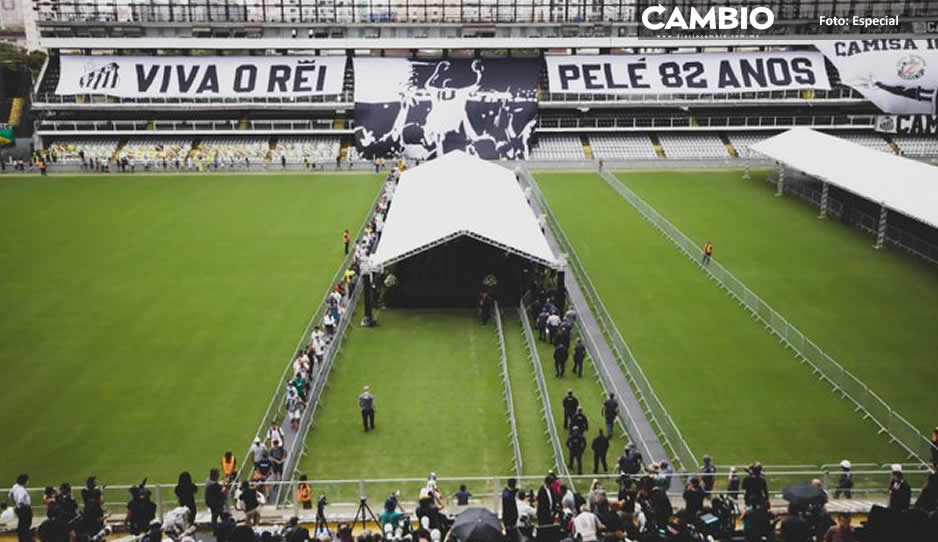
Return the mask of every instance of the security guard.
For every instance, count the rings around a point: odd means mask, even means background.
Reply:
[[[568,389],[567,395],[563,400],[564,422],[563,426],[566,430],[569,426],[569,422],[575,415],[579,406],[578,399],[573,394],[573,389]]]
[[[569,452],[568,469],[574,469],[574,461],[577,466],[577,474],[582,474],[582,458],[586,445],[586,441],[581,430],[577,425],[571,426],[571,431],[566,444]]]
[[[577,426],[582,432],[586,432],[589,428],[589,424],[587,419],[583,411],[582,407],[577,407],[576,413],[573,417],[571,421],[571,425]]]

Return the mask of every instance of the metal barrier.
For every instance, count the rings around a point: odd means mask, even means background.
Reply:
[[[548,433],[555,457],[555,465],[560,476],[567,479],[572,487],[573,481],[565,461],[562,447],[551,408],[549,395],[544,377],[541,363],[537,348],[537,344],[531,327],[523,301],[519,305],[518,311],[522,324],[522,332],[529,352],[529,356],[534,368],[534,372],[539,394],[542,402],[542,408],[546,421]]]
[[[519,175],[530,187],[540,207],[544,211],[547,225],[553,233],[555,238],[565,252],[568,267],[580,286],[607,341],[623,368],[639,400],[646,408],[645,414],[653,425],[658,428],[657,432],[664,446],[671,451],[670,455],[673,462],[681,467],[683,471],[699,471],[699,463],[670,414],[657,396],[639,364],[623,339],[591,281],[587,272],[580,262],[575,250],[553,214],[546,200],[533,177],[527,170],[522,168]]]
[[[931,444],[926,437],[886,403],[870,388],[833,359],[715,260],[704,266],[700,261],[701,249],[692,241],[610,173],[601,170],[600,176],[645,218],[686,254],[689,259],[704,270],[724,289],[734,296],[782,342],[793,350],[801,361],[811,366],[815,375],[833,386],[832,391],[852,401],[863,414],[863,419],[871,419],[879,428],[879,434],[887,433],[892,442],[899,444],[909,453],[908,458],[913,458],[925,466],[930,455]]]
[[[496,300],[494,304],[494,313],[496,326],[496,332],[500,354],[500,362],[509,421],[511,431],[509,436],[512,442],[514,457],[514,465],[516,473],[519,476],[523,474],[523,461],[520,449],[514,405],[512,392],[508,370],[507,359],[500,309]]]
[[[255,434],[260,436],[273,420],[281,418],[285,407],[285,399],[290,378],[295,354],[309,338],[312,330],[317,322],[321,321],[325,313],[327,296],[331,293],[333,285],[344,279],[344,273],[352,263],[355,251],[351,251],[345,258],[330,281],[328,289],[317,309],[306,325],[296,345],[291,352],[272,398],[267,407]],[[369,212],[355,236],[356,242],[361,239],[365,227],[372,218],[375,208],[383,192],[384,188],[383,183],[377,195],[370,205]],[[241,465],[238,472],[238,479],[243,479],[245,474],[244,470],[248,464],[254,464],[245,460]],[[242,457],[247,458],[250,454],[250,444],[247,451]],[[285,470],[284,475],[288,476],[289,472]],[[288,455],[288,460],[292,457],[292,453]],[[348,319],[343,317],[343,321]]]

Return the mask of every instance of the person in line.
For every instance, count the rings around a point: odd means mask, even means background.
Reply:
[[[370,389],[367,385],[363,387],[363,392],[359,397],[359,404],[361,411],[362,420],[365,432],[370,430],[374,430],[375,411],[374,406],[374,396],[370,393]]]
[[[15,483],[8,494],[17,522],[16,532],[19,542],[32,542],[32,536],[30,531],[32,526],[32,516],[31,499],[26,489],[29,478],[28,474],[21,474],[17,476]]]
[[[577,407],[576,412],[571,421],[571,425],[575,425],[585,434],[589,429],[589,423],[583,411],[582,407]]]
[[[569,349],[562,343],[558,343],[555,348],[553,354],[555,365],[555,371],[556,377],[560,378],[564,376],[566,364],[569,356]]]
[[[835,491],[834,498],[839,499],[842,494],[848,499],[852,498],[852,488],[854,484],[852,476],[852,466],[850,460],[845,459],[840,462],[841,473],[839,477],[837,489]]]
[[[268,430],[266,440],[272,447],[275,442],[281,443],[285,442],[284,433],[281,427],[277,421],[273,420]]]
[[[538,315],[535,321],[535,328],[538,332],[538,336],[540,341],[547,341],[547,321],[549,314],[546,309],[542,309]]]
[[[580,338],[578,338],[575,344],[574,349],[573,362],[574,360],[573,371],[581,379],[583,375],[583,365],[586,354],[586,350]]]
[[[904,478],[901,464],[894,464],[892,467],[892,479],[889,488],[889,508],[893,510],[903,511],[909,508],[911,500],[911,489],[908,483]]]
[[[502,509],[502,519],[506,534],[511,539],[512,533],[516,527],[519,520],[517,481],[515,478],[509,478],[506,486],[502,491],[501,495]]]
[[[548,317],[546,321],[547,330],[548,334],[548,339],[551,344],[555,344],[560,326],[562,322],[561,317],[557,314],[555,309]]]
[[[609,393],[608,398],[603,402],[602,411],[605,423],[606,433],[611,439],[614,434],[614,423],[618,415],[619,406],[614,393]]]
[[[712,243],[708,240],[704,247],[702,261],[702,265],[709,265],[712,257],[713,248]]]
[[[348,229],[345,229],[342,237],[344,246],[344,254],[348,256],[349,250],[350,238],[350,234]]]
[[[715,483],[715,479],[716,467],[713,465],[711,456],[705,453],[702,458],[703,462],[701,469],[703,474],[701,477],[702,486],[707,496],[709,497],[713,490]]]
[[[563,429],[569,429],[569,423],[576,413],[579,406],[579,401],[574,395],[571,387],[563,400],[562,406],[563,406],[564,416]]]
[[[278,482],[282,480],[284,465],[287,453],[280,440],[274,440],[271,448],[269,452],[272,468],[272,474],[274,481]]]
[[[856,538],[855,531],[851,524],[851,516],[849,512],[842,512],[838,514],[837,524],[829,528],[823,536],[822,542],[855,542]]]
[[[231,450],[227,450],[223,456],[222,461],[222,471],[225,477],[224,481],[226,485],[231,484],[237,476],[237,462]]]
[[[259,437],[255,437],[251,447],[249,449],[249,459],[252,464],[256,464],[262,457],[265,451],[266,453],[266,448]]]
[[[198,489],[192,481],[191,475],[188,471],[184,471],[179,474],[177,486],[173,489],[180,505],[186,507],[189,511],[191,523],[195,523],[196,514],[195,495]]]
[[[582,458],[586,445],[586,441],[583,435],[583,430],[576,425],[572,426],[566,444],[569,453],[568,469],[573,469],[575,462],[577,470],[577,474],[582,474]]]
[[[213,532],[217,531],[218,521],[224,509],[226,498],[227,488],[219,482],[220,477],[220,473],[218,469],[212,467],[205,488],[205,503],[211,514],[211,524]]]
[[[602,464],[603,470],[604,472],[608,473],[608,469],[606,457],[609,446],[609,440],[604,434],[603,430],[599,430],[598,435],[592,440],[591,447],[594,457],[594,463],[593,474],[598,474],[599,465]]]

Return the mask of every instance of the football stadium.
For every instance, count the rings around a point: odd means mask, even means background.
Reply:
[[[0,20],[0,308],[0,363],[5,377],[0,470],[0,542],[212,542],[353,542],[936,541],[938,531],[938,1],[379,0],[14,0]]]

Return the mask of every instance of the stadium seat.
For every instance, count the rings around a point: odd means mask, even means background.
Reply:
[[[113,155],[118,145],[119,140],[115,137],[110,138],[102,137],[97,138],[75,139],[70,139],[62,141],[56,141],[47,148],[54,150],[57,157],[57,162],[65,164],[81,164],[82,160],[80,154],[82,150],[86,161],[91,159],[104,160],[110,159]]]
[[[538,145],[532,148],[530,154],[530,158],[534,160],[581,160],[585,159],[582,144],[578,136],[555,135],[545,135],[539,137]]]
[[[648,135],[640,134],[628,135],[596,135],[589,138],[593,154],[597,158],[608,160],[634,160],[657,159],[657,154]]]
[[[761,132],[749,133],[727,132],[727,136],[740,158],[748,158],[753,157],[750,147],[770,137],[777,135],[777,132]]]
[[[131,165],[147,167],[163,160],[163,159],[184,162],[188,155],[192,142],[191,138],[132,138],[120,149],[117,158],[121,159],[126,158]]]
[[[938,141],[931,137],[894,136],[893,140],[899,148],[902,153],[907,156],[938,156]]]
[[[687,159],[708,158],[730,158],[726,148],[717,133],[691,134],[679,134],[670,133],[659,135],[659,140],[667,158]]]
[[[278,138],[271,158],[277,163],[281,162],[281,157],[285,157],[288,164],[304,164],[307,158],[311,164],[334,163],[339,154],[340,146],[340,138],[334,137],[289,136]]]
[[[222,167],[240,165],[247,159],[256,164],[261,163],[268,159],[270,152],[270,141],[268,137],[262,136],[243,136],[241,137],[219,137],[203,138],[195,149],[194,158],[198,161],[216,161]]]

